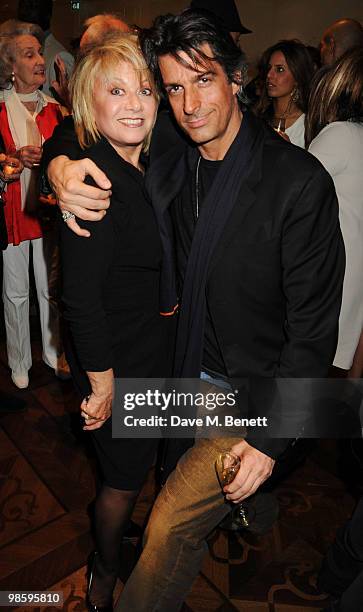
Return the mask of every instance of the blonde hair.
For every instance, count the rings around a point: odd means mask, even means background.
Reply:
[[[90,146],[99,140],[101,136],[96,124],[93,99],[97,79],[101,78],[106,81],[113,76],[114,71],[121,61],[129,63],[140,76],[140,85],[144,79],[149,81],[153,90],[153,95],[158,102],[159,98],[154,85],[154,81],[139,47],[138,40],[134,34],[119,33],[111,36],[100,46],[94,47],[84,56],[79,59],[72,76],[70,83],[70,90],[75,128],[80,146],[84,148]],[[144,141],[143,150],[148,151],[151,137],[151,132]]]
[[[357,47],[347,52],[333,64],[318,72],[314,80],[309,102],[308,111],[305,120],[305,143],[307,148],[317,135],[327,124],[337,121],[363,122],[363,100],[362,96],[363,84],[363,47]]]

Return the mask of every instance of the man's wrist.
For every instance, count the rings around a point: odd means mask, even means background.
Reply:
[[[57,177],[53,175],[54,166],[55,168],[56,166],[55,171],[58,175],[59,173],[59,168],[57,167],[60,162],[64,164],[70,160],[67,156],[63,155],[59,155],[59,156],[53,158],[49,163],[47,170],[48,179],[54,189],[54,185],[56,182]]]

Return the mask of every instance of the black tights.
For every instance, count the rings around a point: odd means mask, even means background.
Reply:
[[[97,555],[94,568],[90,599],[93,605],[106,606],[110,601],[117,577],[120,561],[120,548],[122,536],[130,518],[138,495],[140,490],[128,491],[115,489],[104,484],[95,502],[95,533],[97,549]]]

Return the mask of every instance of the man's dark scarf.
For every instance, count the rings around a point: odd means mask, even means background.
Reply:
[[[254,129],[251,125],[253,118],[246,113],[242,121],[241,126],[218,171],[201,209],[201,213],[196,226],[185,275],[182,296],[177,335],[175,362],[175,377],[188,378],[199,377],[202,361],[206,312],[206,287],[209,267],[213,253],[219,241],[226,224],[240,194],[242,183],[246,179],[251,163],[253,152],[260,139],[260,131]],[[189,151],[189,163],[195,170],[199,155],[198,150],[194,149]]]

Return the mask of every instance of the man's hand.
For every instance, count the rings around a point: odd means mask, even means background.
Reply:
[[[238,503],[255,493],[261,484],[271,475],[275,462],[274,460],[257,449],[253,447],[243,440],[231,448],[231,452],[239,456],[241,460],[240,468],[232,483],[224,487],[223,491],[227,494],[226,499],[235,503]]]
[[[57,197],[60,208],[63,212],[68,211],[72,213],[77,217],[84,220],[93,221],[100,221],[106,213],[106,209],[109,207],[111,192],[111,183],[107,177],[96,165],[92,160],[86,158],[78,161],[71,161],[65,156],[58,156],[51,161],[48,167],[48,178],[53,190]],[[80,228],[75,219],[71,219],[67,221],[68,227],[75,233],[80,236],[89,237],[90,233],[86,230]],[[100,188],[93,187],[85,184],[84,181],[87,175],[91,176]]]

